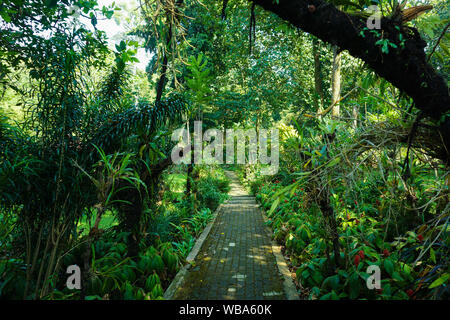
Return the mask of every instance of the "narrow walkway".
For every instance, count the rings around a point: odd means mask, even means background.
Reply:
[[[283,287],[282,277],[278,270],[275,257],[272,251],[271,240],[263,221],[262,214],[254,198],[245,191],[240,184],[234,172],[226,172],[232,182],[230,194],[232,198],[226,203],[220,211],[211,230],[195,260],[195,264],[189,271],[182,286],[175,292],[174,299],[198,300],[215,299],[219,300],[230,299],[252,299],[256,300],[271,299],[286,299]]]

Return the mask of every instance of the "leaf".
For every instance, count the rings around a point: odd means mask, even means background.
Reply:
[[[280,198],[276,198],[274,202],[273,202],[271,207],[268,213],[268,214],[272,214],[274,210],[275,210],[279,203],[280,202]]]
[[[312,171],[307,171],[305,172],[299,172],[293,173],[293,175],[298,176],[306,176],[312,173],[310,172]]]
[[[337,275],[333,275],[335,276],[331,276],[327,278],[326,278],[322,285],[325,288],[329,285],[332,289],[337,290],[339,289],[339,276]]]
[[[111,19],[114,13],[114,11],[112,10],[106,10],[103,12],[107,19]]]
[[[344,7],[342,8],[344,9],[349,7],[353,7],[357,8],[361,10],[363,10],[363,7],[361,5],[354,3],[349,0],[334,0],[330,1],[335,5]]]
[[[0,11],[0,15],[6,23],[7,22],[11,22],[11,18],[7,12],[5,11]]]
[[[394,271],[392,274],[392,278],[398,281],[404,281],[404,280],[401,276],[397,271]]]
[[[91,22],[94,27],[97,25],[97,19],[95,15],[92,15],[91,18]]]
[[[450,274],[446,273],[439,278],[432,282],[428,288],[431,289],[439,286],[443,284],[450,278]]]
[[[309,159],[305,164],[303,167],[304,168],[306,168],[311,161],[311,159]]]
[[[312,276],[313,280],[318,284],[320,284],[322,282],[323,278],[322,274],[319,272],[317,271],[312,274]]]
[[[370,72],[363,80],[361,84],[361,85],[363,89],[368,89],[372,81],[372,75]],[[381,39],[375,43],[376,45],[380,44]]]
[[[432,262],[436,263],[436,259],[435,252],[432,247],[431,249],[430,247],[430,258]]]
[[[340,162],[340,157],[336,157],[338,158],[335,158],[328,163],[325,167],[328,168],[332,167],[333,166],[334,166]]]
[[[448,48],[445,44],[441,42],[440,45],[440,46],[444,51],[446,54],[446,55],[450,55],[450,52]]]

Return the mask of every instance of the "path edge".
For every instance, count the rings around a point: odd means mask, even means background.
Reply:
[[[268,219],[262,207],[258,205],[261,214],[265,224],[265,228],[270,238],[273,255],[275,256],[278,269],[279,273],[283,276],[283,285],[287,301],[288,300],[300,300],[300,296],[294,283],[290,271],[282,253],[281,252],[281,246],[277,245],[272,239],[273,232],[267,224]]]
[[[172,300],[176,292],[183,284],[188,271],[199,252],[203,244],[210,232],[213,226],[218,215],[222,209],[224,205],[228,202],[228,200],[221,204],[220,204],[213,214],[212,219],[207,225],[201,234],[196,241],[192,249],[188,255],[186,259],[186,263],[178,272],[165,292],[163,296],[164,300]]]

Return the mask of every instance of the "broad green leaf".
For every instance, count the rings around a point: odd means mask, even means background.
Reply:
[[[273,212],[277,207],[280,201],[280,198],[276,198],[274,202],[273,202],[271,207],[268,213],[269,215],[273,213]]]
[[[430,258],[433,263],[436,263],[436,259],[435,252],[433,248],[430,248]]]

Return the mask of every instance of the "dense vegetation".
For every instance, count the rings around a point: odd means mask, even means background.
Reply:
[[[96,0],[0,1],[0,298],[5,299],[159,299],[183,263],[194,243],[229,190],[223,166],[199,164],[174,165],[171,159],[173,130],[183,127],[193,132],[194,121],[202,119],[204,128],[280,129],[280,168],[274,176],[261,175],[261,164],[234,166],[245,184],[265,208],[275,240],[282,245],[302,297],[313,299],[449,299],[449,199],[450,101],[448,93],[449,55],[449,10],[447,1],[431,0],[432,9],[419,1],[408,2],[357,0],[295,0],[153,1],[99,5]],[[126,29],[113,47],[97,25],[106,19],[115,19]],[[79,291],[66,288],[67,266],[80,265],[84,284]],[[367,266],[378,265],[382,271],[382,289],[370,290],[366,287]],[[382,16],[380,29],[366,28],[371,3],[379,6]],[[135,68],[137,50],[142,47],[152,56],[144,72]]]

